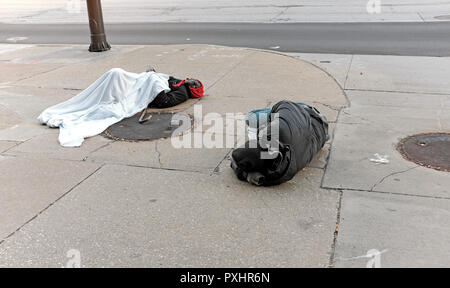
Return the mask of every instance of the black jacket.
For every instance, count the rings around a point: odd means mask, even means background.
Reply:
[[[187,84],[183,84],[179,86],[173,86],[179,84],[182,80],[177,79],[171,76],[168,81],[171,91],[166,93],[165,91],[160,92],[156,97],[149,105],[150,108],[166,108],[175,106],[184,102],[189,99],[190,93]]]
[[[257,148],[251,148],[248,141],[244,147],[233,150],[232,155],[232,167],[236,173],[239,179],[248,181],[254,184],[267,186],[280,184],[290,180],[301,170],[308,165],[327,140],[328,134],[328,124],[325,118],[313,107],[306,105],[302,105],[288,101],[280,101],[271,108],[271,113],[278,113],[279,119],[277,120],[269,118],[269,124],[266,133],[270,136],[272,125],[279,125],[279,155],[274,159],[260,159],[260,153],[265,149],[258,143]],[[251,178],[257,175],[258,182]]]

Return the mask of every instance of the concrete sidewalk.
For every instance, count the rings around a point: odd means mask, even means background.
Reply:
[[[69,249],[79,250],[83,267],[193,267],[366,267],[367,251],[375,249],[382,252],[382,267],[450,266],[450,181],[447,172],[440,172],[418,166],[403,159],[394,148],[401,138],[412,134],[433,131],[450,132],[450,86],[447,81],[449,58],[305,54],[282,55],[258,50],[197,45],[157,46],[115,46],[111,52],[97,54],[87,53],[85,46],[31,45],[0,45],[0,170],[3,185],[0,189],[0,246],[0,267],[19,266],[66,266]],[[38,125],[35,118],[46,107],[72,97],[111,67],[119,67],[139,73],[150,67],[180,77],[197,77],[207,86],[206,96],[196,104],[202,104],[204,113],[246,112],[255,108],[268,107],[283,99],[306,102],[317,107],[331,122],[332,137],[310,166],[288,183],[270,188],[253,187],[237,180],[229,166],[229,149],[174,149],[169,140],[135,143],[112,141],[101,136],[90,138],[78,149],[63,149],[57,143],[57,131]],[[388,155],[391,163],[379,165],[368,160],[376,153]],[[182,109],[192,113],[192,106],[186,105]]]
[[[109,52],[98,54],[87,52],[85,46],[31,45],[2,45],[0,56],[0,117],[1,180],[3,184],[0,190],[0,240],[0,266],[41,266],[62,267],[67,262],[66,253],[71,249],[79,249],[84,267],[139,266],[163,267],[176,266],[227,267],[231,266],[274,267],[298,266],[327,267],[333,252],[333,242],[340,196],[339,191],[320,188],[329,148],[329,143],[306,170],[289,183],[271,188],[258,188],[239,181],[231,170],[228,158],[230,149],[174,149],[169,139],[134,143],[114,141],[100,136],[90,138],[78,149],[61,148],[57,141],[58,131],[38,124],[36,118],[43,109],[77,94],[110,68],[117,67],[136,72],[143,72],[149,67],[179,77],[193,77],[201,79],[207,88],[205,96],[197,103],[202,105],[204,114],[211,112],[219,113],[246,112],[256,108],[268,107],[283,99],[302,101],[318,107],[331,121],[331,132],[340,109],[348,104],[345,95],[333,78],[313,65],[291,57],[256,50],[197,45],[171,46],[116,46]],[[192,112],[192,106],[184,105],[185,112]]]
[[[265,1],[257,0],[237,1],[223,0],[217,1],[195,0],[188,1],[178,0],[154,0],[150,1],[142,0],[102,0],[105,19],[106,23],[169,22],[237,22],[270,23],[323,22],[419,22],[446,21],[450,20],[450,1],[446,0],[382,0],[379,12],[375,9],[367,9],[368,0],[289,0]],[[1,2],[0,17],[2,23],[88,23],[85,0],[4,0]]]
[[[386,251],[381,256],[381,266],[386,267],[448,267],[450,263],[450,180],[449,173],[426,168],[404,160],[395,147],[400,139],[410,135],[429,132],[450,132],[450,85],[448,81],[450,58],[433,57],[363,56],[357,55],[291,54],[320,66],[334,76],[343,88],[352,105],[343,109],[339,117],[325,175],[321,188],[343,190],[339,219],[339,231],[334,262],[336,267],[364,267],[369,258],[363,257],[370,250]],[[376,153],[389,156],[390,164],[377,164],[369,161]]]

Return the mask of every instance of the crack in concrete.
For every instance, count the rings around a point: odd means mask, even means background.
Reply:
[[[349,116],[356,118],[358,118],[364,121],[370,122],[370,120],[361,116],[350,114],[352,113],[348,112],[348,110],[343,110],[343,113]],[[340,124],[342,124],[340,123],[345,124],[344,122],[339,122]],[[345,108],[347,108],[346,106]]]
[[[87,160],[90,156],[92,154],[110,145],[111,144],[116,142],[116,140],[112,140],[112,141],[105,144],[87,153],[87,155],[81,160],[83,161],[87,161]]]
[[[201,171],[191,170],[185,170],[177,168],[168,168],[158,167],[146,166],[130,164],[118,163],[110,162],[112,163],[107,163],[104,165],[111,165],[122,166],[138,168],[153,169],[157,170],[172,171],[181,172],[196,173],[205,175],[209,175],[206,173]]]
[[[76,91],[81,91],[85,90],[80,88],[58,87],[47,87],[28,85],[23,85],[20,83],[17,82],[21,81],[23,80],[16,80],[18,81],[7,85],[10,85],[4,88],[6,89],[9,88],[33,88],[38,89],[57,90]],[[1,86],[0,87],[0,88],[4,89]],[[10,83],[11,82],[6,82],[6,83]],[[41,73],[45,73],[47,72],[43,72]],[[30,77],[34,77],[34,75]],[[6,84],[5,83],[1,83],[4,84]]]
[[[24,15],[17,18],[20,19],[26,19],[33,18],[45,15],[46,14],[53,12],[64,11],[66,11],[66,9],[62,7],[58,7],[60,8],[46,9],[42,10],[26,15]]]
[[[44,75],[44,74],[52,72],[65,67],[68,65],[62,65],[62,66],[54,68],[49,70],[34,74],[30,76],[23,78],[22,78],[18,80],[13,82],[14,86],[16,86],[21,87],[20,82],[26,80],[31,79],[38,76]],[[17,85],[18,84],[20,85]]]
[[[121,162],[107,161],[92,159],[90,159],[89,163],[96,163],[100,165],[111,165],[131,167],[141,168],[154,169],[170,171],[186,172],[193,173],[197,173],[206,175],[210,174],[199,170],[188,170],[177,168],[171,168],[159,167],[140,165],[125,163]],[[29,159],[41,159],[33,155],[36,153],[18,153],[16,154],[0,153],[0,156],[9,157],[19,157]],[[81,159],[79,160],[62,158],[52,157],[46,157],[45,159],[64,161],[75,162],[87,162],[88,158],[85,160]],[[103,145],[106,146],[108,145]]]
[[[423,17],[420,12],[417,12],[417,14],[422,21],[425,22],[426,22],[424,18]]]
[[[328,268],[332,268],[334,267],[335,257],[336,246],[338,238],[340,222],[341,222],[341,212],[343,195],[343,191],[339,189],[339,199],[337,205],[337,212],[336,227],[334,233],[330,256]]]
[[[284,9],[276,15],[269,20],[269,22],[276,22],[278,18],[282,15],[290,8],[292,7],[286,6],[288,7],[283,7]]]
[[[223,161],[228,158],[230,154],[233,149],[230,149],[226,154],[220,161],[210,174],[210,176],[215,175],[213,174],[217,174],[219,173],[219,169],[220,165],[224,162]]]
[[[155,150],[157,154],[158,158],[158,161],[161,168],[163,167],[163,165],[161,161],[161,153],[158,148],[158,141],[155,141]]]
[[[352,125],[362,125],[365,123],[350,122],[339,122],[339,124]]]
[[[391,173],[381,178],[378,182],[373,185],[369,191],[369,192],[373,192],[376,187],[377,186],[381,184],[388,178],[392,176],[402,174],[414,169],[418,168],[420,166],[414,166],[416,167],[409,168],[405,170],[400,171]]]
[[[162,8],[161,16],[162,15],[166,15],[166,16],[170,15],[174,12],[181,9],[176,6],[174,6],[172,7]]]
[[[396,192],[382,191],[378,190],[374,191],[367,190],[367,189],[347,188],[342,187],[340,188],[328,187],[320,186],[321,189],[337,191],[343,191],[348,190],[346,191],[362,192],[375,193],[382,194],[386,194],[402,196],[413,197],[423,198],[432,199],[446,200],[450,200],[450,197],[432,196],[413,194],[409,194]]]
[[[351,57],[348,69],[347,68],[346,76],[343,87],[344,90],[346,90],[347,82],[349,77],[349,73],[353,62],[354,56],[355,55],[351,55]]]
[[[339,112],[342,108],[346,108],[346,106],[344,106],[336,107],[329,104],[324,103],[316,101],[313,101],[313,103],[316,103],[324,106],[332,110]]]
[[[241,64],[245,61],[247,57],[249,57],[255,53],[257,51],[253,51],[253,52],[248,55],[247,54],[244,58],[243,56],[241,61],[240,61],[227,72],[208,87],[206,88],[205,93],[211,89],[219,82],[222,80],[232,72]]]
[[[29,139],[25,141],[14,141],[6,140],[2,140],[0,141],[10,142],[14,143],[14,145],[6,149],[7,150],[0,151],[0,154],[6,153],[12,149],[29,140]]]
[[[349,88],[345,88],[346,91],[350,91],[367,92],[374,92],[393,93],[412,94],[419,95],[423,96],[423,94],[432,95],[449,96],[450,94],[450,93],[438,92],[415,91],[407,91],[387,90],[371,89],[367,89]]]

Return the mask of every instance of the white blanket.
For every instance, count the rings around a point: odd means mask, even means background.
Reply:
[[[170,92],[168,84],[169,75],[152,72],[140,73],[142,74],[131,73],[118,68],[114,68],[106,73],[86,89],[69,100],[51,107],[42,112],[38,119],[42,123],[50,127],[60,127],[59,141],[62,146],[67,147],[80,147],[85,138],[100,134],[111,125],[120,121],[125,118],[130,117],[142,110],[162,91]]]

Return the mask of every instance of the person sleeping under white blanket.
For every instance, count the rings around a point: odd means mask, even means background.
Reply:
[[[175,79],[165,74],[149,71],[142,73],[131,73],[119,68],[115,68],[110,70],[98,79],[86,89],[69,100],[51,107],[43,111],[38,118],[41,123],[53,128],[60,127],[59,142],[63,147],[80,147],[85,138],[97,135],[101,133],[107,128],[125,118],[130,117],[147,107],[157,96],[160,97],[171,91],[171,85],[169,85],[169,79]],[[186,86],[191,80],[186,80]]]

